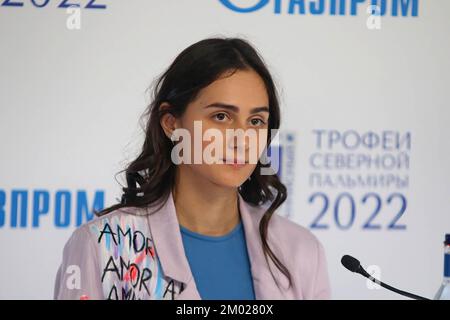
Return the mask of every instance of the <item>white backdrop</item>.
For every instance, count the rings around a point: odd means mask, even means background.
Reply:
[[[85,219],[95,202],[103,207],[114,203],[122,191],[113,176],[137,153],[143,138],[137,121],[149,100],[145,90],[184,48],[204,38],[214,36],[241,36],[251,41],[264,57],[280,89],[284,133],[280,142],[283,162],[281,175],[289,188],[289,200],[278,212],[314,231],[326,248],[334,299],[396,299],[400,297],[383,290],[371,289],[361,277],[351,274],[339,264],[342,254],[353,254],[386,282],[431,298],[440,286],[443,266],[442,241],[446,232],[450,232],[450,155],[448,139],[450,135],[450,36],[450,2],[446,0],[398,0],[374,1],[387,6],[383,16],[370,17],[366,10],[371,1],[359,0],[338,1],[236,0],[184,0],[144,1],[98,0],[93,3],[107,8],[86,8],[90,0],[78,0],[82,10],[72,12],[58,7],[63,1],[14,0],[23,6],[11,6],[11,1],[1,0],[0,7],[0,133],[2,138],[0,177],[0,298],[52,299],[54,279],[64,244],[75,227],[77,216]],[[259,3],[260,9],[240,12],[231,8],[256,8]],[[332,8],[342,2],[346,7]]]

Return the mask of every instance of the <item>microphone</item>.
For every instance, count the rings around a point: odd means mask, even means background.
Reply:
[[[349,255],[345,255],[341,258],[341,262],[344,267],[350,271],[358,273],[374,282],[383,287],[398,294],[414,299],[419,300],[431,300],[426,298],[410,293],[400,290],[384,283],[377,279],[373,277],[361,266],[360,261],[353,257]]]

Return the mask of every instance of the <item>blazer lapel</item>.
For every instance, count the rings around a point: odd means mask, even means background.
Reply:
[[[156,252],[160,260],[164,274],[170,278],[183,283],[183,290],[174,298],[182,300],[196,300],[201,299],[194,280],[184,249],[172,193],[170,192],[167,200],[158,211],[151,212],[153,207],[147,208],[149,214],[147,216]],[[287,286],[287,279],[272,263],[271,267],[274,275],[271,274],[268,263],[265,258],[259,234],[259,221],[262,215],[257,211],[263,208],[252,206],[245,202],[241,195],[238,193],[238,203],[245,234],[247,249],[251,266],[251,270],[256,299],[285,299],[284,291],[277,286],[276,278],[284,290]],[[281,251],[275,254],[280,255]]]
[[[168,199],[161,208],[153,213],[148,214],[149,225],[156,251],[161,263],[164,275],[170,278],[183,283],[183,290],[174,299],[196,300],[201,299],[195,284],[187,258],[185,254],[174,203],[172,192],[170,192]],[[147,208],[150,210],[153,208]]]
[[[275,265],[270,259],[266,260],[262,246],[262,242],[260,238],[259,229],[259,223],[261,219],[263,207],[253,206],[245,201],[239,193],[238,195],[239,207],[244,228],[248,252],[251,265],[251,271],[254,285],[255,297],[257,300],[280,299],[288,299],[285,293],[289,284],[288,280],[285,276]],[[268,232],[269,244],[276,255],[284,261],[284,257],[280,248],[274,246],[271,242],[270,232]]]

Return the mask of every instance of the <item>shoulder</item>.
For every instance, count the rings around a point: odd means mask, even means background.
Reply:
[[[151,296],[159,297],[164,296],[163,287],[154,286],[156,281],[161,284],[166,282],[155,251],[149,228],[145,209],[128,207],[115,210],[102,216],[97,217],[75,229],[64,248],[62,261],[55,284],[55,297],[62,298],[78,298],[84,295],[94,298],[123,299],[146,299]],[[69,276],[67,271],[75,265],[79,273],[85,275],[81,280],[77,290],[67,289],[65,285]],[[151,275],[155,275],[154,279]]]
[[[76,228],[72,233],[64,246],[63,253],[65,255],[76,257],[80,259],[92,258],[92,257],[100,259],[117,253],[118,249],[128,256],[129,252],[126,249],[134,245],[142,246],[140,245],[151,240],[151,235],[145,212],[138,208],[121,208],[112,211],[102,216],[98,216]]]
[[[285,217],[274,213],[269,223],[268,232],[269,239],[275,250],[282,258],[288,269],[292,271],[293,281],[300,287],[302,292],[301,296],[307,299],[329,299],[331,294],[330,286],[327,267],[327,261],[324,248],[319,239],[309,230]],[[264,214],[260,213],[261,217]]]
[[[291,220],[286,217],[279,215],[275,210],[269,222],[267,235],[268,241],[275,253],[281,257],[287,266],[293,270],[297,270],[306,277],[314,276],[325,257],[324,247],[317,237],[308,229]],[[266,209],[261,207],[258,208],[254,207],[253,212],[258,222],[263,217]]]
[[[268,226],[268,237],[278,246],[284,251],[288,251],[289,255],[294,249],[297,254],[300,253],[309,254],[316,253],[321,245],[319,240],[310,230],[286,217],[282,216],[276,211],[271,216]],[[256,218],[258,222],[261,220],[265,213],[266,208],[262,207],[253,207],[252,213]]]
[[[74,230],[70,240],[75,239],[87,239],[92,238],[96,240],[95,243],[105,233],[113,236],[115,235],[131,233],[138,231],[142,232],[147,230],[147,222],[145,209],[130,207],[125,208],[119,208],[101,216],[96,216],[91,220],[78,227]]]
[[[276,237],[282,243],[285,248],[289,248],[292,250],[297,250],[301,249],[302,252],[306,253],[315,253],[320,245],[320,241],[310,230],[303,226],[285,217],[275,213],[272,217],[270,222],[269,231],[271,227],[272,235]]]

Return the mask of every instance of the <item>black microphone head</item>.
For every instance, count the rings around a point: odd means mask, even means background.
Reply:
[[[349,270],[353,272],[358,272],[360,269],[360,261],[353,257],[349,255],[345,255],[341,258],[341,262],[344,267]]]

